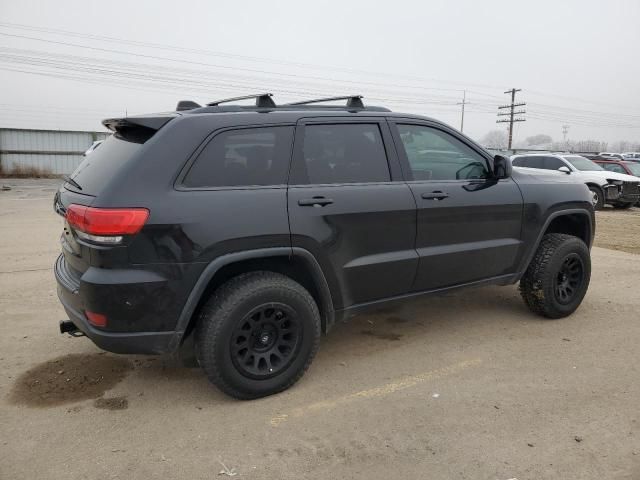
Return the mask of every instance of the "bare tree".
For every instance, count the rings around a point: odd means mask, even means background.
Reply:
[[[552,137],[548,135],[542,134],[536,134],[538,135],[531,136],[526,138],[526,144],[527,146],[547,144],[551,144],[553,141]]]
[[[502,149],[506,149],[508,142],[508,137],[507,133],[503,130],[492,130],[485,135],[480,141],[483,146],[487,148]]]

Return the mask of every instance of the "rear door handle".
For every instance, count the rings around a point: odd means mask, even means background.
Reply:
[[[448,194],[441,191],[433,191],[435,192],[427,193],[423,193],[421,196],[422,199],[429,200],[441,200],[449,197],[449,195]]]
[[[323,207],[333,203],[333,200],[329,198],[319,196],[308,199],[301,199],[297,202],[299,206],[312,206]]]

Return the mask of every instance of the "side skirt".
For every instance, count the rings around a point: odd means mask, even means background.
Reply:
[[[344,309],[338,310],[335,313],[337,321],[344,321],[353,316],[384,307],[392,306],[402,303],[406,301],[464,289],[492,285],[498,285],[503,286],[516,283],[519,278],[519,273],[504,275],[458,285],[431,290],[426,291],[414,292],[402,295],[359,304],[353,305]]]

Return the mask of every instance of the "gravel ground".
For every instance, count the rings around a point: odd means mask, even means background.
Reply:
[[[301,382],[287,392],[258,401],[240,402],[227,398],[210,386],[199,369],[183,369],[162,358],[101,353],[89,340],[58,335],[57,322],[65,316],[57,300],[51,266],[59,251],[60,220],[52,213],[51,200],[58,181],[0,180],[13,189],[0,192],[0,376],[0,479],[225,479],[228,473],[250,479],[349,478],[508,479],[640,479],[640,351],[639,347],[640,210],[599,212],[592,282],[583,306],[569,319],[544,321],[527,312],[515,287],[490,287],[451,294],[360,317],[338,327],[323,339],[318,357]]]

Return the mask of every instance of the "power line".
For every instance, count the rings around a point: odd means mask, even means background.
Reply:
[[[340,71],[347,73],[352,73],[391,78],[398,78],[423,82],[428,81],[438,83],[493,89],[502,88],[501,86],[482,84],[472,84],[466,82],[408,75],[400,75],[383,72],[328,65],[321,65],[308,63],[288,61],[259,57],[235,54],[224,52],[201,49],[188,48],[156,43],[132,40],[100,35],[82,33],[65,30],[39,27],[6,22],[0,22],[0,27],[14,29],[32,31],[48,34],[69,36],[111,43],[117,43],[134,46],[202,55],[219,57],[257,62],[292,66],[300,68]],[[460,92],[463,88],[448,88],[402,85],[403,88],[412,88],[432,90],[455,91]],[[35,40],[44,41],[48,40],[28,37]]]

